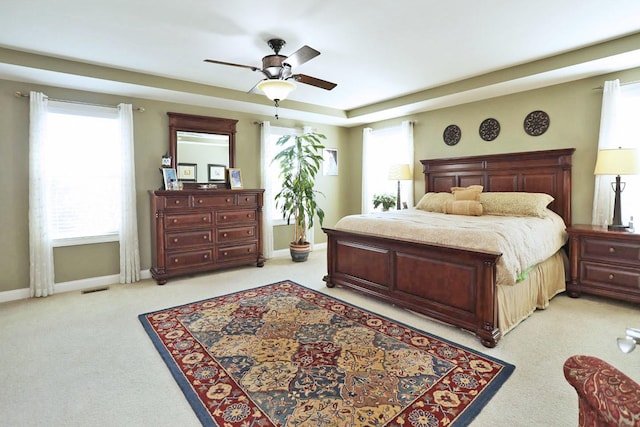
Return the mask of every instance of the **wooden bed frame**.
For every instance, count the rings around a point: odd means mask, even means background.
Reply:
[[[429,316],[438,320],[474,332],[485,347],[494,347],[502,336],[498,327],[496,279],[496,262],[502,254],[467,249],[451,245],[445,246],[344,231],[325,227],[324,232],[328,235],[327,250],[328,273],[323,279],[329,287],[340,285]],[[571,161],[574,148],[565,149],[429,160],[421,160],[425,177],[425,192],[449,192],[452,186],[484,185],[484,191],[509,191],[540,192],[552,195],[555,199],[549,207],[563,218],[568,227],[571,223]]]

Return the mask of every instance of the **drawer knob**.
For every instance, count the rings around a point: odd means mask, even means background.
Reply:
[[[248,235],[252,235],[252,230],[248,230],[247,233]]]
[[[223,237],[227,237],[229,235],[227,233],[223,233]]]
[[[203,259],[206,259],[204,260],[208,259],[208,254],[204,254],[203,257]]]
[[[175,200],[175,202],[174,203],[178,205],[182,202],[179,200]]]
[[[252,251],[252,250],[250,247],[248,250],[248,253],[251,253]]]
[[[222,218],[226,220],[227,218],[226,214],[225,216],[224,214]]]
[[[231,198],[226,198],[226,202],[228,203],[231,202]]]
[[[609,274],[609,280],[613,280],[614,278],[614,274]]]
[[[248,201],[251,199],[249,197],[245,197],[245,201],[249,202]]]
[[[174,240],[174,243],[176,243],[180,240],[178,238],[174,238],[173,242]]]
[[[226,255],[229,253],[225,252],[223,254],[224,256],[228,256]]]
[[[208,236],[206,235],[204,235],[203,238],[204,240],[208,240]]]
[[[202,220],[205,222],[207,222],[207,217],[202,217]]]
[[[615,253],[615,249],[614,247],[610,247],[609,249],[609,253]]]
[[[202,198],[201,200],[200,198],[198,201],[199,204],[202,204],[203,202]]]
[[[173,219],[173,222],[174,224],[178,222],[178,220],[177,219]]]
[[[177,264],[179,261],[178,257],[177,259],[176,257],[174,260],[174,264],[175,262]]]

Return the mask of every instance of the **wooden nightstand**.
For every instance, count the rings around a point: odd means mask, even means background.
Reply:
[[[579,297],[581,293],[595,294],[631,302],[640,302],[640,234],[627,232],[609,231],[605,228],[588,225],[575,225],[568,228],[570,247],[570,273],[571,279],[567,286],[568,294],[572,297]]]

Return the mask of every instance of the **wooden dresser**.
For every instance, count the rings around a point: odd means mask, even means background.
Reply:
[[[594,294],[632,302],[640,302],[640,234],[636,233],[615,231],[609,231],[605,228],[588,225],[575,225],[568,228],[570,243],[570,269],[571,279],[567,286],[568,294],[573,297],[578,297],[582,293]]]
[[[262,245],[262,221],[263,189],[247,189],[245,190],[202,190],[150,191],[152,222],[152,261],[151,274],[158,284],[165,284],[170,277],[254,263],[261,268],[264,264]]]

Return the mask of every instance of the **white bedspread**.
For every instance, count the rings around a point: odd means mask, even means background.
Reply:
[[[496,283],[500,285],[513,285],[522,273],[556,253],[567,241],[566,227],[561,217],[549,209],[547,218],[494,216],[490,215],[476,216],[450,215],[413,209],[347,216],[337,222],[336,229],[375,234],[387,237],[415,240],[428,243],[498,252],[502,253],[497,264]]]

